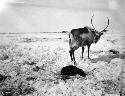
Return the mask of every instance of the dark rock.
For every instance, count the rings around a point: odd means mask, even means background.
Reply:
[[[28,95],[26,94],[30,94],[36,91],[35,90],[33,87],[27,87],[29,88],[25,88],[23,91],[23,94]]]
[[[110,51],[109,49],[109,52],[115,54],[119,54],[119,51],[111,49]]]
[[[2,55],[4,56],[0,57],[0,60],[6,60],[10,57],[7,55]]]
[[[6,80],[6,79],[11,77],[12,76],[7,76],[0,74],[0,82],[2,82]]]
[[[35,65],[36,63],[35,62],[31,62],[25,61],[25,64],[30,65]]]
[[[2,91],[2,95],[5,96],[13,96],[13,92],[12,88],[8,89],[3,89]]]
[[[40,67],[36,66],[33,68],[33,71],[39,71]]]
[[[27,77],[26,80],[28,81],[32,80],[33,81],[37,79],[34,77]]]
[[[31,62],[30,65],[32,65],[37,64],[35,62]]]

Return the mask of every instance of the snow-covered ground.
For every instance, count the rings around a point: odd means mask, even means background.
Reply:
[[[28,96],[124,96],[125,94],[125,45],[124,41],[125,41],[124,35],[114,34],[105,34],[100,40],[97,44],[93,44],[90,49],[90,56],[91,60],[87,59],[87,47],[85,50],[83,59],[81,59],[81,48],[75,51],[76,62],[78,67],[89,73],[86,78],[79,76],[73,76],[65,82],[60,77],[60,72],[63,67],[69,65],[73,65],[70,59],[69,53],[68,36],[66,33],[61,34],[61,33],[51,33],[46,34],[39,33],[37,34],[0,34],[0,74],[12,76],[4,81],[0,81],[0,94],[3,94],[3,89],[13,89],[12,93],[15,93]],[[120,91],[123,95],[120,95]],[[29,87],[29,91],[27,91]]]

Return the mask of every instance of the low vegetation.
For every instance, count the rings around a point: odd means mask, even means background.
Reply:
[[[5,96],[58,96],[56,95],[65,96],[102,96],[105,94],[106,96],[115,94],[115,96],[119,96],[120,93],[121,95],[125,93],[125,89],[123,80],[125,80],[124,77],[124,68],[120,67],[124,64],[125,58],[125,53],[123,52],[118,51],[115,49],[101,50],[101,48],[97,50],[92,50],[91,48],[90,52],[92,55],[91,61],[87,59],[87,52],[85,52],[84,57],[82,60],[78,58],[80,58],[81,50],[79,50],[75,53],[77,62],[78,62],[77,67],[88,73],[90,73],[85,77],[83,77],[78,74],[73,75],[73,76],[65,81],[66,80],[61,79],[61,70],[63,67],[73,65],[73,64],[70,60],[69,52],[68,51],[69,49],[68,42],[56,41],[44,41],[44,42],[32,40],[33,39],[25,39],[27,40],[16,43],[12,42],[7,44],[0,44],[0,95]],[[121,82],[123,82],[122,84],[121,86]]]

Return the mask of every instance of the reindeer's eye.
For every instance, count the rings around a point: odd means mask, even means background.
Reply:
[[[96,31],[92,31],[93,35],[95,32]]]
[[[100,33],[100,35],[103,35],[103,33]]]

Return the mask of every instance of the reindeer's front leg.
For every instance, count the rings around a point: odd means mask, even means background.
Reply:
[[[89,55],[90,47],[92,45],[88,45],[88,59],[90,59]]]
[[[76,65],[75,56],[74,51],[75,53],[75,49],[76,50],[79,48],[80,44],[78,43],[76,43],[76,45],[72,47],[72,56],[74,64]]]
[[[83,59],[84,47],[82,47],[82,59]]]

